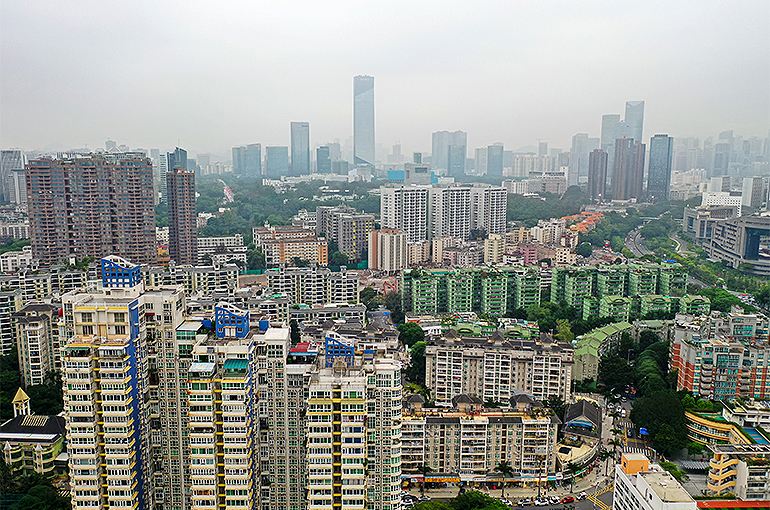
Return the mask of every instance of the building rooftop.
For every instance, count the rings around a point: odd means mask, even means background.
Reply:
[[[677,481],[668,471],[649,471],[638,473],[651,488],[662,501],[671,503],[682,502],[690,502],[694,501],[692,497]]]

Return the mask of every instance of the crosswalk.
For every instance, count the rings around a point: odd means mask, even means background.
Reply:
[[[599,499],[599,496],[614,489],[614,482],[593,494],[589,495],[587,499],[593,502],[594,506],[600,510],[610,510],[611,506],[605,503]]]
[[[623,450],[625,454],[626,453],[635,453],[648,454],[648,448],[644,447],[632,447],[624,446]]]

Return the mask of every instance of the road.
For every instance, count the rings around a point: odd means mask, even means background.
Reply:
[[[636,257],[640,257],[646,254],[652,253],[646,247],[640,233],[638,229],[632,231],[626,236],[625,241],[625,247],[629,249]]]

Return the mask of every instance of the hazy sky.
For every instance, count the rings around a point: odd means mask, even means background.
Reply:
[[[770,1],[727,1],[600,2],[486,1],[291,2],[99,1],[42,2],[9,0],[0,2],[0,146],[33,149],[56,143],[71,147],[103,147],[107,137],[133,147],[172,149],[177,143],[191,151],[228,155],[233,144],[289,145],[289,121],[310,121],[312,146],[352,135],[352,76],[365,73],[375,77],[376,139],[387,147],[401,140],[404,152],[429,150],[433,130],[466,130],[470,149],[502,140],[511,149],[545,140],[553,147],[568,148],[572,134],[582,131],[599,137],[601,114],[622,112],[626,100],[646,100],[644,136],[663,132],[676,136],[709,136],[730,128],[740,135],[766,137],[770,126]]]

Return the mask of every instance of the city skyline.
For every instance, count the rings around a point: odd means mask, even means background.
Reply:
[[[759,1],[738,12],[724,12],[715,1],[693,9],[683,5],[627,6],[595,4],[587,8],[514,5],[501,7],[494,18],[469,6],[455,5],[427,28],[418,21],[433,10],[432,5],[410,6],[410,14],[394,24],[371,22],[394,16],[378,6],[348,10],[310,7],[302,16],[303,34],[298,36],[287,27],[294,10],[277,7],[268,14],[271,30],[250,30],[248,11],[237,18],[228,36],[205,38],[207,46],[194,60],[186,57],[199,34],[215,33],[233,18],[210,6],[194,12],[156,12],[152,8],[102,11],[97,3],[76,10],[57,5],[45,10],[22,4],[3,4],[1,25],[3,68],[0,97],[5,119],[0,130],[3,147],[20,147],[24,149],[100,147],[108,137],[133,147],[187,147],[190,152],[229,155],[231,147],[257,142],[264,146],[289,145],[289,123],[299,117],[314,125],[311,149],[338,138],[342,143],[353,134],[352,75],[369,74],[378,80],[376,142],[387,148],[400,140],[403,154],[430,151],[432,132],[458,129],[468,133],[468,150],[498,142],[515,149],[542,140],[565,151],[574,133],[600,136],[602,115],[618,113],[625,100],[645,100],[644,141],[655,133],[705,138],[725,129],[764,138],[770,121],[768,4]],[[124,64],[101,74],[81,62],[106,60],[118,56]],[[286,75],[285,64],[291,58],[308,65],[302,70],[314,79]],[[68,36],[51,47],[47,34],[63,24],[72,24]],[[362,44],[341,46],[322,37],[331,26],[343,40],[363,40]],[[170,60],[179,63],[172,83],[158,66]],[[531,80],[514,79],[520,69],[510,62],[526,62]],[[146,26],[141,38],[115,24]],[[527,30],[510,30],[506,8]],[[230,63],[251,59],[254,75]],[[103,21],[85,30],[82,22],[92,15]],[[152,76],[149,84],[138,87],[134,82]],[[178,23],[156,23],[167,16]],[[79,73],[62,72],[77,64]],[[648,73],[652,58],[657,72]],[[156,35],[163,44],[148,43]],[[22,38],[36,43],[21,45]],[[691,55],[683,64],[681,54]]]

